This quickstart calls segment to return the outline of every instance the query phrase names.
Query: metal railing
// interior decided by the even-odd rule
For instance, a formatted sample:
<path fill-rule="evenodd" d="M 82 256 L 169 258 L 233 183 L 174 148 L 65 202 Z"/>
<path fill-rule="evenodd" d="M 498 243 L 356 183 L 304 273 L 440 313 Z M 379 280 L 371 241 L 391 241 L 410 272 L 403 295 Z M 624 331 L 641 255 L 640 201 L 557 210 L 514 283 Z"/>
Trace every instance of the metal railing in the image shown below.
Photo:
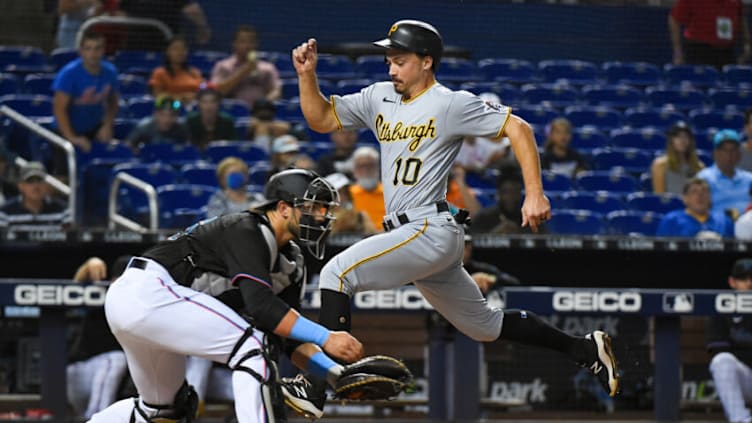
<path fill-rule="evenodd" d="M 3 104 L 0 108 L 0 114 L 4 115 L 51 143 L 55 146 L 64 150 L 66 157 L 68 172 L 68 183 L 66 184 L 58 179 L 50 175 L 45 176 L 45 181 L 68 198 L 68 207 L 70 215 L 74 223 L 78 223 L 79 219 L 76 213 L 77 195 L 77 188 L 78 177 L 75 150 L 72 143 L 59 135 L 47 129 L 11 108 Z M 22 166 L 28 162 L 22 158 L 18 157 L 15 160 L 15 164 Z"/>
<path fill-rule="evenodd" d="M 108 227 L 115 230 L 118 224 L 130 230 L 142 233 L 158 230 L 159 221 L 158 220 L 159 212 L 156 189 L 152 185 L 138 178 L 123 172 L 119 172 L 115 176 L 110 189 L 108 205 Z M 145 193 L 147 197 L 149 210 L 149 228 L 145 227 L 137 222 L 118 213 L 117 208 L 118 193 L 119 189 L 122 184 L 129 185 Z"/>
<path fill-rule="evenodd" d="M 115 25 L 132 26 L 150 26 L 155 28 L 162 32 L 166 41 L 172 38 L 173 34 L 169 27 L 161 21 L 156 19 L 119 16 L 98 16 L 86 20 L 80 27 L 76 37 L 76 46 L 80 45 L 81 38 L 86 31 L 94 25 L 101 24 Z"/>

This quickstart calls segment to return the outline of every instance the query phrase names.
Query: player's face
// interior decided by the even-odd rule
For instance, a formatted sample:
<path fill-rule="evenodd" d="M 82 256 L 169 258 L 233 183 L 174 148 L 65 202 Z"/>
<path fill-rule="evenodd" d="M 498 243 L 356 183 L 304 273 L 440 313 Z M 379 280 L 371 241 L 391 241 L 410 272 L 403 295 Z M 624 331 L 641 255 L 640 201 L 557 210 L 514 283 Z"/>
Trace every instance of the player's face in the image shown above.
<path fill-rule="evenodd" d="M 90 67 L 97 67 L 99 66 L 104 55 L 104 39 L 85 39 L 79 48 L 79 54 L 85 66 Z"/>
<path fill-rule="evenodd" d="M 392 80 L 395 91 L 399 94 L 406 95 L 414 94 L 413 90 L 423 89 L 417 85 L 425 80 L 426 74 L 431 68 L 431 57 L 421 57 L 414 53 L 405 52 L 400 50 L 389 49 L 386 54 L 385 61 L 387 65 L 390 78 Z"/>

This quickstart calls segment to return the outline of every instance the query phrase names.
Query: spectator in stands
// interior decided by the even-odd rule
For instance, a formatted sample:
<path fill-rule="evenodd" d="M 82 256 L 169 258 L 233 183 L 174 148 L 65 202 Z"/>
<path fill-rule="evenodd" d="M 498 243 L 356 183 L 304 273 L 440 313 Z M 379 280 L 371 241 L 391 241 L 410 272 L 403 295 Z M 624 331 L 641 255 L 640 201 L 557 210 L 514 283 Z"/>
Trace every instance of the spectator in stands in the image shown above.
<path fill-rule="evenodd" d="M 683 190 L 683 201 L 686 209 L 669 212 L 662 218 L 657 229 L 656 235 L 668 237 L 691 237 L 714 238 L 734 238 L 734 225 L 730 217 L 720 211 L 711 211 L 711 194 L 710 187 L 705 180 L 698 178 L 693 178 L 685 183 Z"/>
<path fill-rule="evenodd" d="M 667 139 L 665 153 L 654 160 L 651 166 L 651 174 L 654 193 L 674 193 L 678 194 L 683 192 L 686 182 L 705 166 L 698 158 L 694 136 L 690 128 L 682 121 L 672 126 L 667 132 Z"/>
<path fill-rule="evenodd" d="M 104 39 L 100 34 L 90 32 L 83 35 L 79 49 L 80 58 L 69 63 L 58 72 L 52 86 L 54 93 L 54 125 L 60 134 L 81 150 L 87 153 L 91 148 L 91 142 L 95 140 L 102 142 L 111 142 L 113 131 L 113 123 L 118 111 L 119 89 L 117 70 L 113 64 L 103 59 L 104 53 Z M 64 173 L 56 160 L 55 172 Z"/>
<path fill-rule="evenodd" d="M 216 191 L 209 200 L 207 207 L 207 217 L 214 217 L 229 213 L 238 212 L 248 209 L 253 202 L 263 200 L 262 196 L 257 194 L 253 194 L 248 191 L 248 182 L 249 168 L 247 164 L 239 158 L 230 156 L 224 159 L 219 163 L 216 173 L 220 190 Z"/>
<path fill-rule="evenodd" d="M 742 153 L 742 157 L 739 166 L 740 168 L 748 171 L 752 171 L 752 108 L 747 108 L 744 113 L 743 140 L 744 142 L 741 149 Z"/>
<path fill-rule="evenodd" d="M 383 195 L 383 186 L 380 179 L 380 158 L 379 153 L 375 148 L 368 146 L 364 146 L 356 149 L 353 153 L 352 158 L 355 183 L 350 186 L 349 191 L 353 206 L 356 211 L 363 211 L 371 221 L 374 227 L 381 232 L 383 229 L 382 222 L 386 213 Z"/>
<path fill-rule="evenodd" d="M 32 227 L 42 229 L 61 229 L 71 223 L 71 217 L 65 204 L 55 197 L 48 195 L 50 190 L 45 180 L 47 173 L 43 164 L 38 162 L 29 162 L 21 168 L 17 187 L 20 195 L 7 201 L 0 209 L 0 228 L 15 227 Z"/>
<path fill-rule="evenodd" d="M 569 120 L 562 118 L 555 118 L 549 124 L 547 130 L 547 138 L 543 146 L 544 150 L 541 156 L 541 167 L 555 173 L 573 177 L 579 172 L 587 169 L 587 164 L 580 154 L 570 146 L 572 135 L 572 126 Z"/>
<path fill-rule="evenodd" d="M 191 21 L 196 30 L 195 35 L 195 39 L 198 44 L 203 45 L 207 44 L 211 38 L 211 30 L 202 7 L 197 0 L 162 0 L 158 1 L 152 0 L 120 0 L 120 9 L 124 12 L 131 16 L 136 17 L 152 18 L 163 22 L 169 27 L 174 34 L 180 34 L 184 35 L 188 32 L 182 28 L 182 22 L 184 17 Z M 147 37 L 146 41 L 155 41 Z M 138 39 L 141 43 L 145 39 Z M 141 45 L 154 45 L 153 43 Z M 135 36 L 132 32 L 130 35 Z"/>
<path fill-rule="evenodd" d="M 715 384 L 715 388 L 722 405 L 728 422 L 745 422 L 752 421 L 752 416 L 746 404 L 752 402 L 752 345 L 749 340 L 752 332 L 752 317 L 742 313 L 733 314 L 719 314 L 710 318 L 706 329 L 707 349 L 711 358 L 709 369 Z M 752 289 L 752 259 L 746 258 L 740 258 L 734 262 L 728 281 L 730 288 L 738 292 L 746 293 Z"/>
<path fill-rule="evenodd" d="M 447 201 L 458 208 L 466 209 L 471 214 L 475 214 L 481 209 L 481 205 L 478 200 L 472 188 L 467 185 L 465 179 L 465 169 L 455 163 L 453 169 L 448 178 Z"/>
<path fill-rule="evenodd" d="M 194 145 L 203 150 L 211 141 L 220 140 L 230 140 L 239 139 L 236 131 L 233 118 L 220 110 L 221 96 L 217 90 L 211 87 L 204 87 L 197 93 L 197 110 L 188 115 L 186 121 L 190 142 Z"/>
<path fill-rule="evenodd" d="M 223 96 L 241 99 L 247 102 L 251 109 L 256 99 L 265 98 L 272 101 L 280 98 L 282 85 L 277 69 L 272 63 L 259 59 L 257 50 L 258 46 L 257 31 L 251 26 L 239 26 L 235 32 L 233 44 L 233 55 L 215 64 L 212 73 L 211 81 L 216 85 Z"/>
<path fill-rule="evenodd" d="M 734 221 L 745 210 L 750 201 L 750 188 L 752 184 L 752 173 L 741 169 L 737 168 L 741 155 L 741 141 L 739 133 L 730 129 L 725 129 L 717 132 L 714 137 L 714 150 L 713 154 L 714 164 L 710 167 L 702 170 L 696 175 L 709 183 L 713 201 L 712 206 L 713 211 L 726 212 Z"/>
<path fill-rule="evenodd" d="M 373 222 L 364 211 L 355 209 L 350 194 L 350 187 L 352 183 L 348 176 L 342 173 L 334 173 L 326 176 L 327 181 L 338 191 L 340 199 L 340 205 L 334 212 L 336 219 L 333 225 L 332 233 L 351 233 L 369 235 L 380 231 L 381 226 L 374 226 Z"/>
<path fill-rule="evenodd" d="M 160 97 L 155 100 L 155 108 L 152 116 L 142 119 L 129 135 L 125 141 L 133 150 L 138 150 L 142 144 L 173 143 L 186 143 L 189 138 L 188 131 L 183 123 L 179 119 L 179 115 L 183 104 L 178 100 L 171 97 Z"/>
<path fill-rule="evenodd" d="M 106 320 L 103 308 L 90 308 L 85 311 L 68 356 L 67 375 L 67 397 L 76 415 L 88 420 L 96 413 L 104 409 L 116 401 L 120 385 L 126 374 L 127 368 L 125 354 L 110 330 Z M 109 280 L 113 280 L 123 272 L 131 256 L 121 256 L 116 259 L 109 273 L 106 263 L 98 257 L 90 257 L 78 268 L 73 278 L 75 282 L 88 283 Z"/>
<path fill-rule="evenodd" d="M 76 49 L 76 38 L 80 27 L 86 19 L 99 13 L 101 5 L 98 0 L 58 0 L 57 10 L 59 15 L 58 25 L 56 33 L 56 44 L 58 48 Z"/>
<path fill-rule="evenodd" d="M 355 150 L 358 139 L 358 131 L 353 129 L 342 129 L 330 133 L 330 139 L 334 147 L 334 152 L 321 156 L 318 161 L 318 173 L 322 175 L 327 175 L 335 173 L 345 173 L 348 177 L 352 175 L 351 156 Z"/>
<path fill-rule="evenodd" d="M 736 63 L 735 50 L 735 44 L 741 44 L 741 55 L 738 59 L 739 63 L 744 63 L 752 57 L 752 48 L 749 29 L 743 3 L 737 0 L 678 0 L 672 8 L 668 17 L 668 25 L 671 37 L 674 64 L 706 64 L 714 66 L 720 70 L 724 65 Z M 684 45 L 682 47 L 682 26 Z"/>
<path fill-rule="evenodd" d="M 510 158 L 510 144 L 509 139 L 505 137 L 498 143 L 487 138 L 479 137 L 465 137 L 461 148 L 454 162 L 464 167 L 467 172 L 483 172 L 501 159 Z M 479 94 L 480 98 L 487 102 L 497 104 L 501 103 L 500 97 L 493 93 L 488 92 Z"/>
<path fill-rule="evenodd" d="M 269 174 L 269 177 L 283 170 L 293 167 L 295 161 L 301 149 L 298 139 L 292 135 L 287 134 L 278 137 L 273 140 L 271 146 L 271 155 L 270 159 L 272 167 Z"/>
<path fill-rule="evenodd" d="M 289 123 L 276 118 L 276 107 L 273 102 L 265 98 L 261 98 L 254 101 L 252 109 L 252 115 L 249 122 L 247 137 L 264 150 L 269 151 L 271 146 L 271 141 L 276 138 L 289 133 L 291 128 Z"/>
<path fill-rule="evenodd" d="M 532 233 L 529 227 L 521 227 L 522 217 L 521 211 L 523 182 L 521 172 L 516 166 L 508 166 L 502 169 L 497 180 L 497 205 L 483 208 L 472 217 L 474 232 L 479 233 L 524 234 Z M 545 228 L 539 228 L 539 233 L 545 233 Z"/>
<path fill-rule="evenodd" d="M 170 96 L 178 99 L 185 103 L 193 101 L 200 87 L 203 80 L 200 71 L 196 68 L 188 65 L 188 46 L 186 40 L 181 36 L 176 36 L 169 40 L 165 53 L 164 65 L 153 70 L 149 83 L 152 95 L 156 97 L 163 96 Z"/>

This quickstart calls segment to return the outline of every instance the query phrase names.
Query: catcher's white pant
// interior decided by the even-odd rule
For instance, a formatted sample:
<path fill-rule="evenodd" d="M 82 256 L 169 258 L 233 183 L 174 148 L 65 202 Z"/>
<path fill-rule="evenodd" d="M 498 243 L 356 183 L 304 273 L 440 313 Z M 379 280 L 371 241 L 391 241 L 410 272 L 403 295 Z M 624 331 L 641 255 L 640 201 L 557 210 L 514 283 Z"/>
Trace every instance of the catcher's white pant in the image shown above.
<path fill-rule="evenodd" d="M 231 358 L 232 351 L 250 325 L 231 309 L 213 297 L 177 284 L 163 267 L 154 261 L 143 259 L 149 261 L 145 269 L 130 267 L 110 286 L 105 299 L 105 311 L 110 329 L 123 347 L 131 374 L 140 396 L 141 403 L 170 406 L 186 376 L 186 356 L 191 355 L 227 364 L 232 368 L 243 367 L 251 369 L 263 377 L 268 377 L 267 365 L 261 354 L 242 360 L 247 353 L 262 348 L 263 334 L 257 331 L 243 343 Z M 265 410 L 261 399 L 260 383 L 245 371 L 233 371 L 232 382 L 235 399 L 235 410 L 239 423 L 252 423 L 265 421 Z M 91 422 L 127 422 L 135 404 L 131 399 L 130 404 L 119 402 L 92 417 Z M 137 412 L 137 421 L 143 420 Z"/>
<path fill-rule="evenodd" d="M 504 314 L 500 309 L 491 308 L 474 281 L 462 266 L 464 246 L 464 232 L 449 212 L 438 213 L 435 204 L 405 211 L 410 220 L 408 224 L 401 225 L 394 212 L 386 216 L 396 228 L 361 240 L 334 257 L 325 265 L 320 273 L 319 287 L 351 295 L 364 291 L 392 289 L 413 282 L 428 302 L 455 327 L 473 339 L 480 341 L 492 341 L 499 338 Z"/>
<path fill-rule="evenodd" d="M 105 408 L 115 402 L 119 386 L 127 370 L 125 354 L 121 351 L 117 350 L 96 355 L 85 360 L 67 365 L 67 397 L 77 415 L 87 418 L 91 418 L 93 414 Z"/>
<path fill-rule="evenodd" d="M 213 367 L 213 362 L 200 358 L 190 356 L 187 362 L 186 381 L 194 388 L 198 395 L 200 401 L 205 402 L 209 399 L 217 401 L 233 401 L 232 386 L 232 371 L 224 367 Z"/>
<path fill-rule="evenodd" d="M 748 423 L 752 422 L 752 417 L 746 403 L 752 401 L 752 369 L 744 363 L 737 359 L 732 353 L 726 352 L 722 352 L 715 355 L 710 362 L 710 371 L 712 375 L 718 395 L 723 406 L 726 417 L 731 422 L 741 422 Z"/>

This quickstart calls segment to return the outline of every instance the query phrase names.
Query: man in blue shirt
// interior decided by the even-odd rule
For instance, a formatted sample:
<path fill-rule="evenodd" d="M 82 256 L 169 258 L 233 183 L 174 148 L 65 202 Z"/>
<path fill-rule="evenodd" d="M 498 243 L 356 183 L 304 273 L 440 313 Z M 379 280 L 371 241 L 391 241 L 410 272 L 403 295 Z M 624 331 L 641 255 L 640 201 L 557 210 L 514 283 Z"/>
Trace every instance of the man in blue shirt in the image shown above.
<path fill-rule="evenodd" d="M 734 226 L 732 220 L 722 211 L 711 211 L 711 189 L 705 180 L 696 177 L 691 179 L 683 187 L 683 200 L 686 208 L 682 210 L 675 210 L 665 215 L 659 223 L 656 235 L 670 237 L 692 237 L 703 236 L 730 238 L 734 238 Z"/>
<path fill-rule="evenodd" d="M 54 123 L 61 135 L 83 151 L 89 152 L 93 140 L 108 142 L 112 139 L 113 122 L 118 111 L 119 89 L 117 70 L 113 64 L 104 60 L 104 39 L 101 34 L 87 33 L 82 38 L 79 48 L 79 58 L 69 63 L 60 70 L 52 86 L 54 93 Z"/>
<path fill-rule="evenodd" d="M 737 131 L 729 129 L 724 129 L 717 132 L 714 137 L 714 150 L 713 154 L 714 162 L 712 166 L 698 172 L 697 176 L 708 182 L 713 199 L 712 208 L 713 212 L 726 212 L 734 219 L 744 212 L 750 201 L 750 188 L 752 184 L 752 173 L 737 167 L 741 158 L 741 137 Z"/>

